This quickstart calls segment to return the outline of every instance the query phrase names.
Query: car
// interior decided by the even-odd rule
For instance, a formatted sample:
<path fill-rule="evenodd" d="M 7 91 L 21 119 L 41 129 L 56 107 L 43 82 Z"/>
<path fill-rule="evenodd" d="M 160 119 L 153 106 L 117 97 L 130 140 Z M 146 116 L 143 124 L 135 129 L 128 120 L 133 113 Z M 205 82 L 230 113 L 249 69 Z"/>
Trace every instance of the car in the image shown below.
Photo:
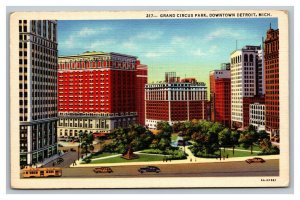
<path fill-rule="evenodd" d="M 147 172 L 152 172 L 159 173 L 160 171 L 160 170 L 158 167 L 154 166 L 148 166 L 146 167 L 141 168 L 137 171 L 140 172 L 142 175 L 142 173 Z"/>
<path fill-rule="evenodd" d="M 98 168 L 94 168 L 93 172 L 94 171 L 96 173 L 113 173 L 113 170 L 109 167 L 102 167 Z"/>
<path fill-rule="evenodd" d="M 245 162 L 249 163 L 247 164 L 256 163 L 262 163 L 267 162 L 263 159 L 258 157 L 253 157 L 255 158 L 245 160 Z"/>
<path fill-rule="evenodd" d="M 57 159 L 57 163 L 59 164 L 63 162 L 64 160 L 64 159 L 60 157 L 60 158 Z"/>

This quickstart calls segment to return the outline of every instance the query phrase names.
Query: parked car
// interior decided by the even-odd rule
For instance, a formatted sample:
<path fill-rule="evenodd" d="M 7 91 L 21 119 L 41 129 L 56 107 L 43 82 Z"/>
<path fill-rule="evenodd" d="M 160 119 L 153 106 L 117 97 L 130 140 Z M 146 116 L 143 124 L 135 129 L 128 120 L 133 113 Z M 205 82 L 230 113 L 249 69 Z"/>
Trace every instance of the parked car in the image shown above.
<path fill-rule="evenodd" d="M 101 167 L 99 168 L 95 168 L 93 171 L 96 173 L 111 173 L 114 171 L 109 167 Z"/>
<path fill-rule="evenodd" d="M 141 168 L 137 171 L 141 173 L 148 172 L 152 172 L 159 173 L 160 171 L 160 169 L 158 167 L 154 166 L 146 166 L 148 167 Z"/>
<path fill-rule="evenodd" d="M 255 158 L 245 160 L 245 162 L 249 163 L 247 164 L 256 163 L 262 163 L 267 162 L 263 159 L 258 157 L 253 157 Z"/>

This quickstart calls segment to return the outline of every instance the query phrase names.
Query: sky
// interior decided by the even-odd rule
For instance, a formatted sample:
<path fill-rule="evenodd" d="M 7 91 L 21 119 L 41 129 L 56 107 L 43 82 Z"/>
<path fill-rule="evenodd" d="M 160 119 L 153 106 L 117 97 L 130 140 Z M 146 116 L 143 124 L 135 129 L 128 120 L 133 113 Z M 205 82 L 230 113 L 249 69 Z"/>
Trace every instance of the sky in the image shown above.
<path fill-rule="evenodd" d="M 188 77 L 194 77 L 200 82 L 205 82 L 209 88 L 209 72 L 215 69 L 219 69 L 221 63 L 230 62 L 230 53 L 237 48 L 241 48 L 246 45 L 262 45 L 262 37 L 266 37 L 266 32 L 269 28 L 271 23 L 273 29 L 277 29 L 278 25 L 277 18 L 258 18 L 254 19 L 242 18 L 235 19 L 183 19 L 129 20 L 92 20 L 80 21 L 76 20 L 58 21 L 58 45 L 59 55 L 75 55 L 80 54 L 86 51 L 93 51 L 114 52 L 132 55 L 138 57 L 142 64 L 148 65 L 148 83 L 164 80 L 164 72 L 176 72 L 181 78 Z"/>

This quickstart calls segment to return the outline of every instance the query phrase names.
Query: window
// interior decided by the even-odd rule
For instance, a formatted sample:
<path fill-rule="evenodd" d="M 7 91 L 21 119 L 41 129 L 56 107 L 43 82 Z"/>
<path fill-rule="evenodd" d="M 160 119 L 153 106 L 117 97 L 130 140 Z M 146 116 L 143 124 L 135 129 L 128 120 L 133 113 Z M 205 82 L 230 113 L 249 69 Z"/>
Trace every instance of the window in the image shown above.
<path fill-rule="evenodd" d="M 254 55 L 250 54 L 250 62 L 253 62 L 253 56 Z"/>
<path fill-rule="evenodd" d="M 248 55 L 246 53 L 244 56 L 244 62 L 248 62 Z"/>

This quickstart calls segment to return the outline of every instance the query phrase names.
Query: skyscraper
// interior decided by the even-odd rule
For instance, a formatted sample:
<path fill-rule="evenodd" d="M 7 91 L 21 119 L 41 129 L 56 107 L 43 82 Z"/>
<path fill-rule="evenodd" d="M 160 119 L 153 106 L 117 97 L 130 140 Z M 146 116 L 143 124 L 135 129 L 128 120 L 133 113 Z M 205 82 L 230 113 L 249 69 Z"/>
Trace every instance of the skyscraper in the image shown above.
<path fill-rule="evenodd" d="M 108 133 L 115 128 L 128 126 L 130 124 L 136 123 L 137 119 L 136 96 L 136 89 L 137 71 L 136 67 L 137 57 L 118 53 L 92 52 L 86 52 L 79 55 L 59 56 L 58 73 L 58 82 L 59 118 L 58 131 L 59 137 L 71 136 L 72 137 L 78 137 L 80 131 L 85 132 L 85 131 L 104 134 Z"/>
<path fill-rule="evenodd" d="M 211 112 L 211 121 L 218 122 L 219 122 L 229 127 L 231 126 L 231 84 L 230 71 L 230 67 L 226 66 L 225 70 L 214 70 L 210 72 L 210 98 L 211 108 L 210 106 Z"/>
<path fill-rule="evenodd" d="M 139 60 L 137 61 L 136 88 L 136 99 L 137 115 L 137 123 L 143 125 L 145 125 L 145 85 L 147 84 L 148 80 L 148 69 L 147 65 L 145 65 L 141 64 Z"/>
<path fill-rule="evenodd" d="M 266 95 L 265 93 L 266 101 L 266 130 L 273 135 L 279 135 L 279 121 L 280 123 L 279 114 L 279 101 L 280 103 L 279 94 L 279 29 L 275 30 L 270 27 L 266 34 L 266 38 L 264 44 L 264 48 L 265 52 L 264 56 L 265 70 L 265 87 Z"/>
<path fill-rule="evenodd" d="M 254 97 L 257 93 L 259 85 L 257 83 L 257 70 L 260 56 L 259 58 L 258 52 L 261 50 L 261 46 L 253 46 L 247 45 L 241 49 L 233 51 L 231 54 L 231 111 L 231 115 L 232 127 L 237 128 L 244 128 L 245 126 L 244 122 L 243 107 L 243 98 L 248 97 Z"/>
<path fill-rule="evenodd" d="M 20 165 L 28 165 L 42 162 L 57 154 L 57 67 L 57 22 L 52 20 L 19 20 L 19 110 L 20 132 Z"/>
<path fill-rule="evenodd" d="M 145 88 L 146 98 L 146 126 L 155 130 L 157 122 L 162 121 L 167 121 L 171 125 L 176 122 L 180 121 L 184 121 L 196 119 L 208 119 L 207 110 L 207 88 L 203 82 L 199 82 L 194 78 L 189 78 L 181 79 L 177 77 L 175 72 L 170 73 L 166 73 L 166 78 L 165 82 L 154 83 L 152 84 L 147 84 Z"/>

